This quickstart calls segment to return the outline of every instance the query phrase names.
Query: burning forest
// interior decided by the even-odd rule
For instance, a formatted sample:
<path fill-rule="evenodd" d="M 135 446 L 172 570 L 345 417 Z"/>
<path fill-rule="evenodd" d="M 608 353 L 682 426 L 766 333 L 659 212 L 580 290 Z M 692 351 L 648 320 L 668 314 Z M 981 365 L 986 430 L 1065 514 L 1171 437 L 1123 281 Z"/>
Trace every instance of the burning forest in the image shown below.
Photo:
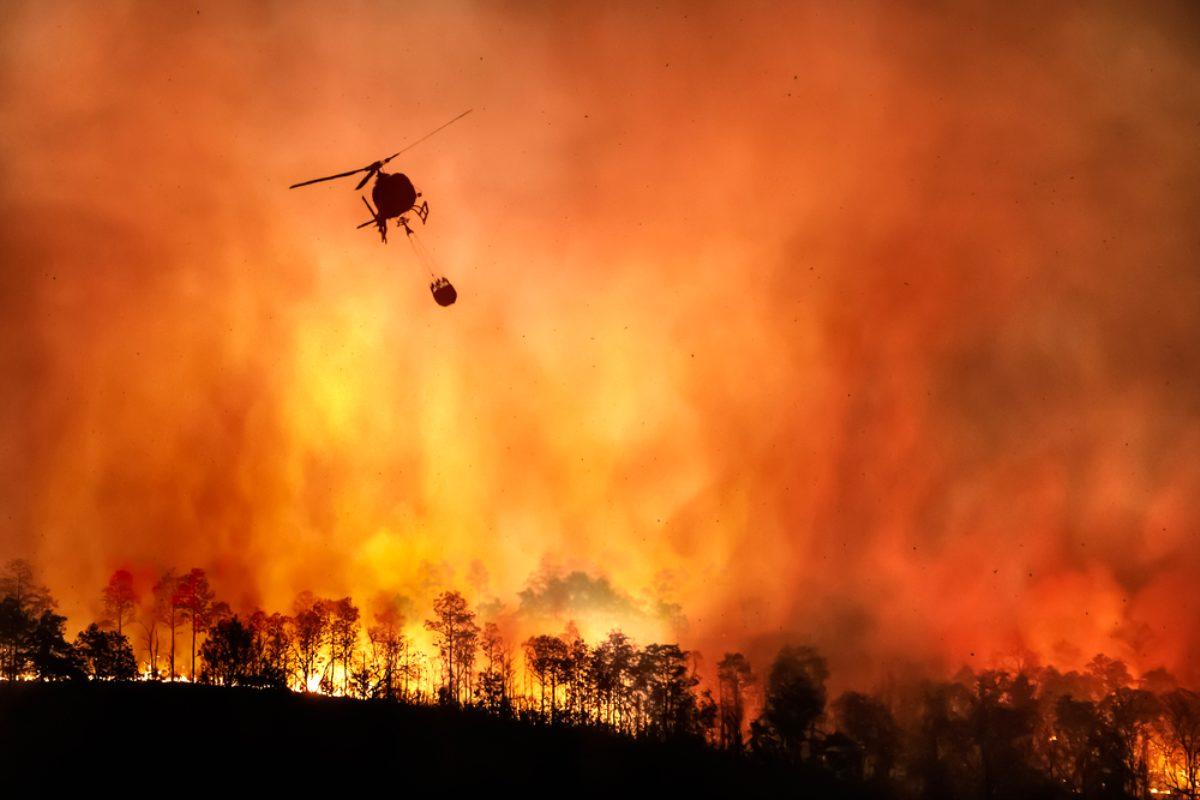
<path fill-rule="evenodd" d="M 332 599 L 301 592 L 288 613 L 255 609 L 240 615 L 214 594 L 204 570 L 165 571 L 143 599 L 129 571 L 117 570 L 99 594 L 103 616 L 68 642 L 52 596 L 25 562 L 14 561 L 0 579 L 0 670 L 10 685 L 0 707 L 12 706 L 16 682 L 180 682 L 348 697 L 380 703 L 475 710 L 512 723 L 558 730 L 597 729 L 639 741 L 690 744 L 778 771 L 797 786 L 817 784 L 864 797 L 1196 797 L 1200 784 L 1200 693 L 1181 687 L 1174 675 L 1160 668 L 1135 677 L 1122 661 L 1097 653 L 1082 670 L 1063 672 L 1029 654 L 978 673 L 965 666 L 951 678 L 888 682 L 871 693 L 849 690 L 831 698 L 829 662 L 811 645 L 784 645 L 767 664 L 755 665 L 741 652 L 726 652 L 715 662 L 710 683 L 700 677 L 703 655 L 674 643 L 639 643 L 618 629 L 590 643 L 572 622 L 562 632 L 535 634 L 518 644 L 453 590 L 439 593 L 420 624 L 433 648 L 422 647 L 402 603 L 382 601 L 367 615 L 348 597 Z M 130 641 L 135 630 L 143 660 Z"/>
<path fill-rule="evenodd" d="M 1200 270 L 1200 15 L 1192 2 L 667 3 L 169 3 L 7 2 L 0 14 L 0 496 L 2 698 L 39 698 L 39 692 L 143 692 L 128 697 L 292 698 L 450 726 L 475 715 L 506 735 L 601 736 L 614 747 L 695 745 L 713 764 L 811 786 L 903 797 L 1195 796 L 1200 676 Z"/>

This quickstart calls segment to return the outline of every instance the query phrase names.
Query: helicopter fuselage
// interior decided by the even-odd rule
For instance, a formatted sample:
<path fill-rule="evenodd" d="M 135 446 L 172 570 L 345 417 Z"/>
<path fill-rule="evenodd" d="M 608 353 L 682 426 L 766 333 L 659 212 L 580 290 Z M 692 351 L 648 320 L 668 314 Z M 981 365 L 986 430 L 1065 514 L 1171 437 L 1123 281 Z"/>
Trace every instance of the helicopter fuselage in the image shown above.
<path fill-rule="evenodd" d="M 383 219 L 398 217 L 413 209 L 419 196 L 411 180 L 405 175 L 401 173 L 388 174 L 380 171 L 372 188 L 371 193 L 377 213 Z"/>

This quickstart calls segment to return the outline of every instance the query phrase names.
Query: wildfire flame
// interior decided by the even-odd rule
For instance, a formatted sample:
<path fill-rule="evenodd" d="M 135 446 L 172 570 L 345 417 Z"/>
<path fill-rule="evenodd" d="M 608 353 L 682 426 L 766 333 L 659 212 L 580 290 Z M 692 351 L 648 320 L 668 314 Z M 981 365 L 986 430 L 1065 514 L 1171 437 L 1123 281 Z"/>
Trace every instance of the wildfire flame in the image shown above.
<path fill-rule="evenodd" d="M 201 566 L 234 608 L 287 608 L 296 594 L 406 597 L 413 635 L 435 592 L 457 587 L 514 636 L 573 620 L 591 640 L 619 626 L 641 641 L 681 641 L 716 658 L 733 648 L 764 656 L 786 639 L 815 642 L 841 679 L 867 681 L 898 667 L 945 668 L 1027 649 L 1070 667 L 1103 650 L 1142 670 L 1162 665 L 1195 682 L 1200 626 L 1196 592 L 1200 349 L 1194 226 L 1200 84 L 1192 16 L 1148 8 L 1048 9 L 1039 4 L 945 8 L 808 6 L 487 8 L 276 8 L 18 4 L 0 27 L 4 142 L 0 369 L 0 556 L 35 559 L 75 625 L 93 616 L 96 593 L 114 567 L 130 568 L 146 585 L 166 566 Z M 347 185 L 286 191 L 299 178 L 370 161 L 467 106 L 478 113 L 405 157 L 404 165 L 433 208 L 426 237 L 462 296 L 451 310 L 435 308 L 401 236 L 386 247 L 354 229 L 362 212 Z"/>

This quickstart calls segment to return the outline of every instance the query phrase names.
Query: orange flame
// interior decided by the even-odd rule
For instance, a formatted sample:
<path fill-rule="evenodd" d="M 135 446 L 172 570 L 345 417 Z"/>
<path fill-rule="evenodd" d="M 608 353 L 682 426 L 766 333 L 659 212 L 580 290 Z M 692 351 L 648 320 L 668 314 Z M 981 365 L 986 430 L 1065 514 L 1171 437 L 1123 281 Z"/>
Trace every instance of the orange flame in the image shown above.
<path fill-rule="evenodd" d="M 193 8 L 18 5 L 3 23 L 3 345 L 0 556 L 33 556 L 78 625 L 113 567 L 203 566 L 231 605 L 287 608 L 297 590 L 364 599 L 382 591 L 407 597 L 418 622 L 437 590 L 459 587 L 514 634 L 575 619 L 589 639 L 620 625 L 642 641 L 678 638 L 716 658 L 728 648 L 763 657 L 783 639 L 811 639 L 833 658 L 834 674 L 870 680 L 884 669 L 974 664 L 1020 648 L 1075 666 L 1101 649 L 1144 670 L 1162 663 L 1194 682 L 1200 636 L 1197 574 L 1198 312 L 1195 260 L 1195 121 L 1200 115 L 1194 15 L 1160 9 L 1048 10 L 1036 3 L 951 9 L 704 6 L 526 9 L 289 7 L 268 12 L 221 1 Z M 461 295 L 453 309 L 436 308 L 401 236 L 385 247 L 353 228 L 362 213 L 348 185 L 285 190 L 293 181 L 386 154 L 465 106 L 478 112 L 403 159 L 433 211 L 423 235 Z M 584 592 L 544 603 L 547 585 L 579 571 Z"/>

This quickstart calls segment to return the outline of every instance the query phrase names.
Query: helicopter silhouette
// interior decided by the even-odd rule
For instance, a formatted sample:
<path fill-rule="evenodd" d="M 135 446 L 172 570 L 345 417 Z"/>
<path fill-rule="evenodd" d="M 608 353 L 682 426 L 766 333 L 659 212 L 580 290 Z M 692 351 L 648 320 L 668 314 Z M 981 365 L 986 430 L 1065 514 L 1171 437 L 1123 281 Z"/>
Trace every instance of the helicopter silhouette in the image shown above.
<path fill-rule="evenodd" d="M 376 179 L 370 191 L 375 206 L 364 196 L 360 196 L 372 219 L 357 226 L 358 230 L 374 224 L 383 243 L 387 243 L 388 220 L 396 219 L 398 227 L 404 230 L 418 257 L 434 277 L 430 289 L 436 302 L 442 306 L 452 305 L 457 299 L 457 291 L 444 276 L 436 276 L 431 263 L 433 258 L 420 244 L 409 224 L 408 213 L 414 213 L 425 225 L 429 212 L 428 202 L 423 201 L 417 206 L 417 201 L 422 195 L 404 173 L 387 173 L 383 169 L 389 162 L 470 113 L 471 108 L 393 154 L 360 168 L 293 184 L 289 190 L 318 183 L 365 173 L 354 189 L 360 191 L 372 178 Z"/>
<path fill-rule="evenodd" d="M 355 191 L 361 190 L 374 176 L 375 181 L 371 189 L 374 208 L 364 195 L 360 197 L 371 215 L 371 219 L 357 226 L 358 230 L 373 225 L 378 229 L 382 242 L 387 243 L 387 222 L 392 219 L 397 219 L 397 224 L 409 236 L 414 235 L 406 215 L 412 212 L 425 224 L 429 213 L 428 202 L 416 203 L 422 194 L 416 190 L 411 180 L 403 173 L 387 173 L 382 168 L 391 161 L 470 113 L 471 108 L 393 154 L 359 168 L 290 185 L 289 190 L 318 183 L 366 173 L 356 186 Z"/>

